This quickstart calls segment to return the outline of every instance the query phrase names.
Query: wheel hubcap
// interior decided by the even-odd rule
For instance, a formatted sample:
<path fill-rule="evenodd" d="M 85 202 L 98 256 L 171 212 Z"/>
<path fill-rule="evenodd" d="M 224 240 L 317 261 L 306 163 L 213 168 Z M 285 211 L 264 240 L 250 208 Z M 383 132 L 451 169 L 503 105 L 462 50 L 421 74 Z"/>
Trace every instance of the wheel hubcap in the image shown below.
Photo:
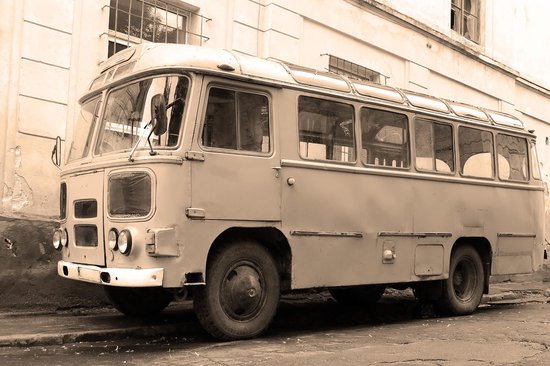
<path fill-rule="evenodd" d="M 221 303 L 224 310 L 231 318 L 238 320 L 247 320 L 254 317 L 262 306 L 265 300 L 265 293 L 263 287 L 263 278 L 260 271 L 252 263 L 240 263 L 232 267 L 226 274 L 223 281 L 221 289 Z"/>
<path fill-rule="evenodd" d="M 469 301 L 474 294 L 476 281 L 477 276 L 474 264 L 468 260 L 464 260 L 458 263 L 453 274 L 453 287 L 456 295 L 459 300 L 464 301 Z"/>

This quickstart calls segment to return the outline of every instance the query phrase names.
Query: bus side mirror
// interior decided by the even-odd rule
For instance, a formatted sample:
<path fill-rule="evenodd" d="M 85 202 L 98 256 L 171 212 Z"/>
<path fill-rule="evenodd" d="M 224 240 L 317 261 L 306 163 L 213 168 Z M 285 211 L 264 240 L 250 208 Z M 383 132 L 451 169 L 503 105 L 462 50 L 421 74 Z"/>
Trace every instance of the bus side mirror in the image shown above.
<path fill-rule="evenodd" d="M 151 116 L 154 120 L 154 124 L 152 130 L 155 135 L 159 136 L 165 133 L 167 129 L 167 120 L 166 113 L 167 109 L 165 100 L 163 94 L 157 94 L 152 97 L 151 102 Z"/>
<path fill-rule="evenodd" d="M 56 138 L 56 142 L 52 150 L 51 156 L 51 160 L 54 165 L 60 168 L 62 156 L 62 147 L 61 149 L 62 141 L 59 135 Z"/>

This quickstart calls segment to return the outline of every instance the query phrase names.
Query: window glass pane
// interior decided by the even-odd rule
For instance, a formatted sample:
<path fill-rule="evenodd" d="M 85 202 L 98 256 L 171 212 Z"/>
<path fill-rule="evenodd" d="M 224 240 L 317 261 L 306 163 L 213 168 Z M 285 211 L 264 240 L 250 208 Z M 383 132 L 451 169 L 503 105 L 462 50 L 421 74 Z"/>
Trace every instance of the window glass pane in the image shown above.
<path fill-rule="evenodd" d="M 435 170 L 434 163 L 433 136 L 432 123 L 425 121 L 416 121 L 415 130 L 416 163 L 416 168 L 424 170 Z"/>
<path fill-rule="evenodd" d="M 151 101 L 154 95 L 160 94 L 164 96 L 166 104 L 172 104 L 172 107 L 167 109 L 168 132 L 160 136 L 151 136 L 151 142 L 154 148 L 158 147 L 175 146 L 178 141 L 183 116 L 188 84 L 188 79 L 184 77 L 170 76 L 161 76 L 142 80 L 125 85 L 112 91 L 108 95 L 100 134 L 96 148 L 96 153 L 101 154 L 131 149 L 137 145 L 136 149 L 148 149 L 147 137 L 151 130 Z"/>
<path fill-rule="evenodd" d="M 202 146 L 210 147 L 268 153 L 270 149 L 270 138 L 268 98 L 262 95 L 226 90 L 218 88 L 211 88 L 209 94 L 208 104 L 202 136 Z"/>
<path fill-rule="evenodd" d="M 453 142 L 452 127 L 449 125 L 434 123 L 433 127 L 434 135 L 434 143 L 435 157 L 436 171 L 443 172 L 454 172 L 454 157 Z"/>
<path fill-rule="evenodd" d="M 130 22 L 130 26 L 129 31 L 130 35 L 139 38 L 141 37 L 141 22 L 142 18 L 141 15 L 137 16 L 138 15 L 131 15 Z"/>
<path fill-rule="evenodd" d="M 527 142 L 526 139 L 508 135 L 498 134 L 497 137 L 497 154 L 498 160 L 499 178 L 505 180 L 527 181 L 529 179 L 528 172 Z"/>
<path fill-rule="evenodd" d="M 100 98 L 97 97 L 82 104 L 74 130 L 73 137 L 69 150 L 68 160 L 69 162 L 74 160 L 86 157 L 89 152 L 96 121 L 99 113 Z"/>
<path fill-rule="evenodd" d="M 493 138 L 490 132 L 467 127 L 459 127 L 459 146 L 461 174 L 469 176 L 485 178 L 490 178 L 494 177 L 493 149 Z"/>
<path fill-rule="evenodd" d="M 407 116 L 393 112 L 379 110 L 367 108 L 361 108 L 361 115 L 362 145 L 362 160 L 365 164 L 381 166 L 405 168 L 409 168 L 409 154 L 408 125 Z"/>
<path fill-rule="evenodd" d="M 422 170 L 429 170 L 441 172 L 450 172 L 454 171 L 452 130 L 451 126 L 443 124 L 429 122 L 420 120 L 416 122 L 415 132 L 416 160 L 416 167 Z"/>
<path fill-rule="evenodd" d="M 354 120 L 353 106 L 326 100 L 309 97 L 299 97 L 299 126 L 300 154 L 303 158 L 312 159 L 341 161 L 344 162 L 351 162 L 355 161 Z"/>
<path fill-rule="evenodd" d="M 476 17 L 469 15 L 465 15 L 463 19 L 464 23 L 463 22 L 462 34 L 467 38 L 473 41 L 477 41 L 478 39 L 478 20 Z"/>
<path fill-rule="evenodd" d="M 238 93 L 239 129 L 239 150 L 262 152 L 269 152 L 270 148 L 269 135 L 268 100 L 266 96 L 258 95 L 247 93 Z"/>
<path fill-rule="evenodd" d="M 236 149 L 237 145 L 236 110 L 236 99 L 235 92 L 217 88 L 212 88 L 209 93 L 207 109 L 204 124 L 202 138 L 202 144 L 207 147 L 212 147 L 230 149 Z"/>

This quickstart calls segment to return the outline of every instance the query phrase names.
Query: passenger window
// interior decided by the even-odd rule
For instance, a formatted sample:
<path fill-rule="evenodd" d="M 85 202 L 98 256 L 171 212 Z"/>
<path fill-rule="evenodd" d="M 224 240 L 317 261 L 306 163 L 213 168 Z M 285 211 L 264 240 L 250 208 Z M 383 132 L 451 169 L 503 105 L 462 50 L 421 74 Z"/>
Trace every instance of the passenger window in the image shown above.
<path fill-rule="evenodd" d="M 417 120 L 415 126 L 415 140 L 416 154 L 415 161 L 417 169 L 440 172 L 449 173 L 454 171 L 454 159 L 453 146 L 452 127 L 449 125 L 420 120 Z"/>
<path fill-rule="evenodd" d="M 481 130 L 467 127 L 459 127 L 459 149 L 461 174 L 468 176 L 484 178 L 494 178 L 493 138 L 491 132 Z"/>
<path fill-rule="evenodd" d="M 298 109 L 299 117 L 299 126 L 300 156 L 309 159 L 331 160 L 345 162 L 351 162 L 355 161 L 354 116 L 353 108 L 351 105 L 320 99 L 309 97 L 300 97 Z"/>
<path fill-rule="evenodd" d="M 270 151 L 268 97 L 261 95 L 218 88 L 211 88 L 209 94 L 206 115 L 202 135 L 202 145 L 208 147 L 266 153 Z"/>
<path fill-rule="evenodd" d="M 361 115 L 362 143 L 361 157 L 363 162 L 368 165 L 385 166 L 390 167 L 405 168 L 409 168 L 409 154 L 408 125 L 407 116 L 402 114 L 386 111 L 367 108 L 361 108 Z"/>
<path fill-rule="evenodd" d="M 528 151 L 526 139 L 509 135 L 497 134 L 497 158 L 500 179 L 505 180 L 526 181 L 529 179 L 528 172 Z"/>

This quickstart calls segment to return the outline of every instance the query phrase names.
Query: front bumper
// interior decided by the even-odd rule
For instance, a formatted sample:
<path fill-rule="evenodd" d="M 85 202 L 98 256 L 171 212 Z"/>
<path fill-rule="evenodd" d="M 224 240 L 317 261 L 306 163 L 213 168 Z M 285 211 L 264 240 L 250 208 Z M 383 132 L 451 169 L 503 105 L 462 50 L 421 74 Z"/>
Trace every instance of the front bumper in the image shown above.
<path fill-rule="evenodd" d="M 160 268 L 141 269 L 129 268 L 106 268 L 90 265 L 77 264 L 64 261 L 58 261 L 58 273 L 61 277 L 98 284 L 114 286 L 133 287 L 161 287 L 163 282 L 164 269 Z"/>

